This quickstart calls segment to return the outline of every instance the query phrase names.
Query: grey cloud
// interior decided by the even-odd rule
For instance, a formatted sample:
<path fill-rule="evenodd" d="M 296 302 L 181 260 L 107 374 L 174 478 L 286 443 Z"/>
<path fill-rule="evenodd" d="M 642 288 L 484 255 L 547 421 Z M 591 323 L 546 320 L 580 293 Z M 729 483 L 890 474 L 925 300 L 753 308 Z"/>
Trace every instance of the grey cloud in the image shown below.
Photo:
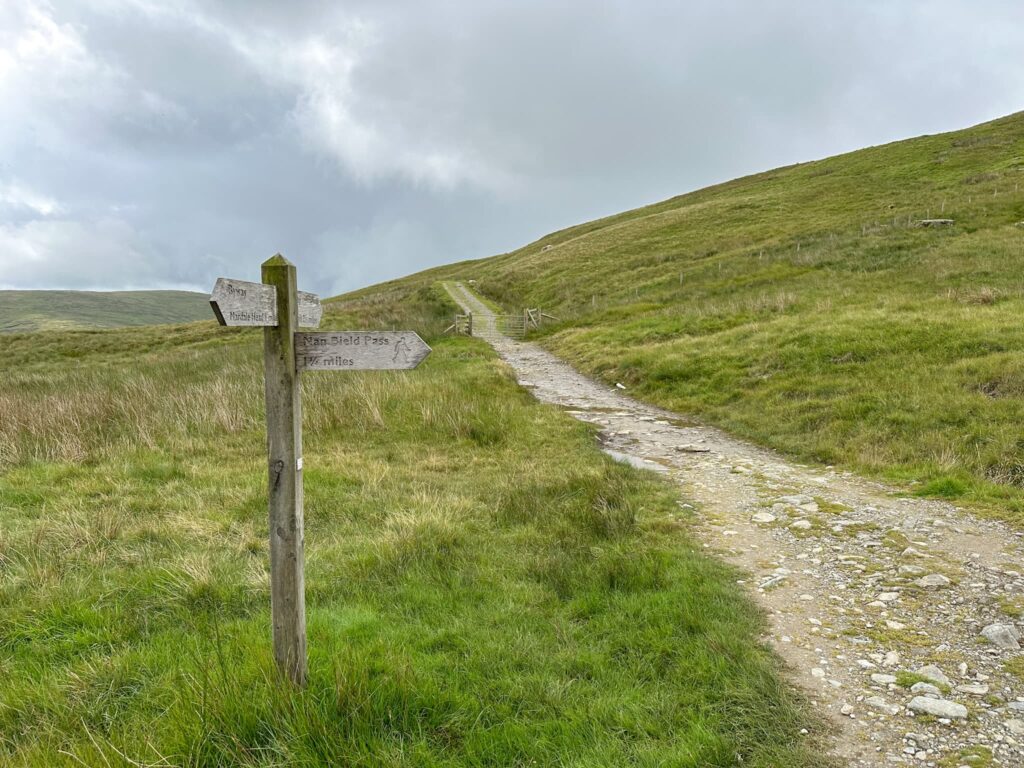
<path fill-rule="evenodd" d="M 8 116 L 0 125 L 0 285 L 12 287 L 208 287 L 219 273 L 252 278 L 260 260 L 280 249 L 301 265 L 306 287 L 331 294 L 443 262 L 504 252 L 548 231 L 746 173 L 910 135 L 952 129 L 1021 109 L 1024 67 L 1017 55 L 1024 8 L 1009 2 L 700 2 L 681 4 L 653 2 L 293 2 L 209 0 L 97 0 L 91 3 L 0 0 L 0 94 Z"/>

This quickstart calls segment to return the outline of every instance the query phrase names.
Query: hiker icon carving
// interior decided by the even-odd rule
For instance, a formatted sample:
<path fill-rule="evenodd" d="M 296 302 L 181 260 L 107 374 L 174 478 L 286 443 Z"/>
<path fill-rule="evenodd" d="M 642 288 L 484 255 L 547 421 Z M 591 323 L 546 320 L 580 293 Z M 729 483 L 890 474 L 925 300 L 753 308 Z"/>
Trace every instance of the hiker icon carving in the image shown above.
<path fill-rule="evenodd" d="M 404 337 L 398 339 L 398 341 L 395 346 L 395 352 L 392 358 L 392 362 L 402 365 L 408 362 L 409 348 Z"/>

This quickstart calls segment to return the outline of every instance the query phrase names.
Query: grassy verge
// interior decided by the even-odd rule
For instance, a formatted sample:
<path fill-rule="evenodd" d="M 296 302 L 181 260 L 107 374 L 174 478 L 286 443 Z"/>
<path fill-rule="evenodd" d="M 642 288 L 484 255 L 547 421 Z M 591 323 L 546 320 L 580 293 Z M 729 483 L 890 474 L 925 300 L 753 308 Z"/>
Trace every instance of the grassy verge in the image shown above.
<path fill-rule="evenodd" d="M 269 648 L 260 335 L 199 324 L 178 328 L 0 337 L 0 695 L 0 761 L 7 765 L 370 766 L 556 765 L 805 766 L 822 764 L 800 729 L 814 727 L 780 677 L 777 661 L 759 642 L 763 618 L 735 589 L 733 572 L 695 549 L 673 490 L 657 479 L 610 461 L 596 450 L 588 428 L 527 396 L 481 341 L 436 337 L 450 310 L 430 287 L 411 295 L 365 296 L 328 307 L 330 327 L 413 326 L 431 340 L 435 353 L 412 374 L 307 375 L 304 381 L 307 569 L 311 677 L 308 690 L 297 694 L 276 682 Z"/>

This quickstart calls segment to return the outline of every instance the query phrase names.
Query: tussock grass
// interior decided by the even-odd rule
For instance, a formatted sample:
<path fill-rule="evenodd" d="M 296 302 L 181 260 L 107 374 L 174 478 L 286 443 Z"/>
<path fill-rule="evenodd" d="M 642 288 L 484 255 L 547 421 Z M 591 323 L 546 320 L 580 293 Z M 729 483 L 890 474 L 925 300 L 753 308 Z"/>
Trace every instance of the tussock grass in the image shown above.
<path fill-rule="evenodd" d="M 734 590 L 735 573 L 695 549 L 672 488 L 660 480 L 609 460 L 596 449 L 588 427 L 530 399 L 479 340 L 439 338 L 448 307 L 430 286 L 421 291 L 351 300 L 329 307 L 330 327 L 414 327 L 432 342 L 435 353 L 414 373 L 304 376 L 307 587 L 310 653 L 310 687 L 299 693 L 278 681 L 270 654 L 260 333 L 223 331 L 208 323 L 170 328 L 0 338 L 0 523 L 0 763 L 14 766 L 647 765 L 780 767 L 822 764 L 803 726 L 820 733 L 781 678 L 778 660 L 761 644 L 762 616 Z"/>

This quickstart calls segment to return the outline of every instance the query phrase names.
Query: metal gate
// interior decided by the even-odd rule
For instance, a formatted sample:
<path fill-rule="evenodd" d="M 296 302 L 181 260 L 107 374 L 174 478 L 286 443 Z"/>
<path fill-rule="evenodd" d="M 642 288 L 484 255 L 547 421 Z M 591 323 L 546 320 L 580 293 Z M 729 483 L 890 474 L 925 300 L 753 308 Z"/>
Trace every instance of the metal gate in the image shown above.
<path fill-rule="evenodd" d="M 525 313 L 522 314 L 506 314 L 494 316 L 495 328 L 498 332 L 515 339 L 521 339 L 525 337 L 527 329 L 527 317 Z"/>

